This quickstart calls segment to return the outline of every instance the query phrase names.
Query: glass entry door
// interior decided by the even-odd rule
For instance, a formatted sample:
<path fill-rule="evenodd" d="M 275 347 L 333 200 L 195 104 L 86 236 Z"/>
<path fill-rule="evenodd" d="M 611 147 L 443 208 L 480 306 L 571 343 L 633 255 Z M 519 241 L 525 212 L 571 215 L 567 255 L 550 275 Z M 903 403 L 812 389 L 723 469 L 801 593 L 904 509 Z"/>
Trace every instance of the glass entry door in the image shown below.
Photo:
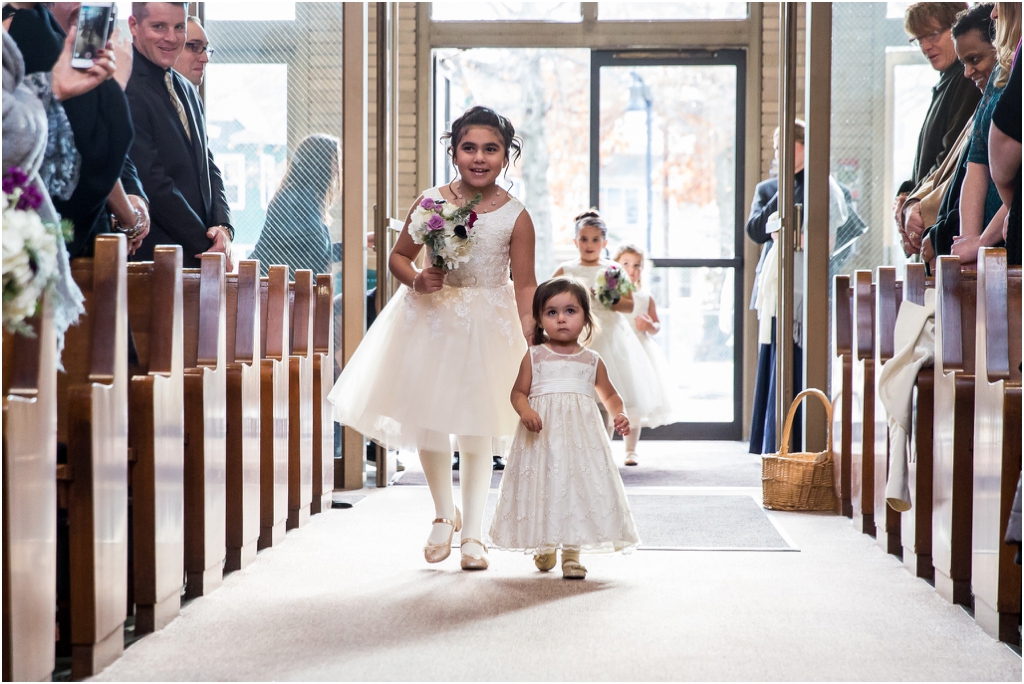
<path fill-rule="evenodd" d="M 744 199 L 737 190 L 743 186 L 745 54 L 737 49 L 717 52 L 658 55 L 595 51 L 591 59 L 591 203 L 599 207 L 609 226 L 610 248 L 626 242 L 642 247 L 649 256 L 645 284 L 655 298 L 662 329 L 655 337 L 667 356 L 685 422 L 642 432 L 646 439 L 741 439 L 742 391 L 743 232 Z"/>

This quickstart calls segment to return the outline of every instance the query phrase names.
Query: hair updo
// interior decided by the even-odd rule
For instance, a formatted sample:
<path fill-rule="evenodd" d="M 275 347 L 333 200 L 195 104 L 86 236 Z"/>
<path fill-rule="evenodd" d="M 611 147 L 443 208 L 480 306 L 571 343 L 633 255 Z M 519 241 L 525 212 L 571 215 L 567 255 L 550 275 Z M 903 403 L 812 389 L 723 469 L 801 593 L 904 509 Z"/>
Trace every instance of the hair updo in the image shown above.
<path fill-rule="evenodd" d="M 608 231 L 607 225 L 597 209 L 592 207 L 576 216 L 574 220 L 575 224 L 574 235 L 578 236 L 583 227 L 590 226 L 594 227 L 600 230 L 603 238 L 607 239 Z"/>
<path fill-rule="evenodd" d="M 451 130 L 442 135 L 441 140 L 446 141 L 450 140 L 448 154 L 454 165 L 456 149 L 470 127 L 482 126 L 494 129 L 502 139 L 505 148 L 504 152 L 505 162 L 516 162 L 520 157 L 522 149 L 522 140 L 516 136 L 514 127 L 508 119 L 489 108 L 481 106 L 473 106 L 465 112 L 451 124 Z"/>

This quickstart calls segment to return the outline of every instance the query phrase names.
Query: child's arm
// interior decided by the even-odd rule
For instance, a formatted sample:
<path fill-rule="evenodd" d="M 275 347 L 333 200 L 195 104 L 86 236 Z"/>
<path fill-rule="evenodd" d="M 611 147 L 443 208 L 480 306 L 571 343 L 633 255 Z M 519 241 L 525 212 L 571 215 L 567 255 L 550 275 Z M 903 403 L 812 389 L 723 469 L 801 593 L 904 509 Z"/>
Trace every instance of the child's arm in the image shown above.
<path fill-rule="evenodd" d="M 595 386 L 598 393 L 609 414 L 613 416 L 613 424 L 617 432 L 621 435 L 628 435 L 630 431 L 629 420 L 624 411 L 623 402 L 610 380 L 603 360 L 598 360 L 597 374 Z"/>
<path fill-rule="evenodd" d="M 564 275 L 564 268 L 560 265 L 557 270 L 553 273 L 551 277 L 553 278 L 558 277 Z"/>
<path fill-rule="evenodd" d="M 611 308 L 614 311 L 622 313 L 632 313 L 634 306 L 634 302 L 632 293 L 627 293 L 621 297 L 619 301 L 614 304 Z"/>
<path fill-rule="evenodd" d="M 510 398 L 513 407 L 519 415 L 524 426 L 532 432 L 538 433 L 543 429 L 541 417 L 529 404 L 528 397 L 532 383 L 532 366 L 529 350 L 521 363 L 518 376 L 512 389 Z"/>
<path fill-rule="evenodd" d="M 660 322 L 657 313 L 655 301 L 651 296 L 648 309 L 647 314 L 642 314 L 637 317 L 637 325 L 638 329 L 651 335 L 657 334 L 660 330 Z"/>
<path fill-rule="evenodd" d="M 416 291 L 424 294 L 436 291 L 441 289 L 444 281 L 444 271 L 431 266 L 419 271 L 414 264 L 423 246 L 415 243 L 409 234 L 408 229 L 412 214 L 422 200 L 421 195 L 410 209 L 399 237 L 389 256 L 388 264 L 390 272 L 403 284 Z"/>

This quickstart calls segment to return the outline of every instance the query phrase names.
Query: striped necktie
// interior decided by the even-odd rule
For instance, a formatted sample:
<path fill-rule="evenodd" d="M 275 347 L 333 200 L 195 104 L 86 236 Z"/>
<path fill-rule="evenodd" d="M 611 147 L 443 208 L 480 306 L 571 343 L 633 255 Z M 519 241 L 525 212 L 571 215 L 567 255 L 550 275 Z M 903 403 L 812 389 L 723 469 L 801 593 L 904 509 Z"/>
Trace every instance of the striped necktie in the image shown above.
<path fill-rule="evenodd" d="M 176 110 L 187 137 L 191 140 L 191 133 L 187 115 L 183 106 L 175 90 L 170 70 L 165 73 L 165 84 L 171 97 L 171 101 Z"/>

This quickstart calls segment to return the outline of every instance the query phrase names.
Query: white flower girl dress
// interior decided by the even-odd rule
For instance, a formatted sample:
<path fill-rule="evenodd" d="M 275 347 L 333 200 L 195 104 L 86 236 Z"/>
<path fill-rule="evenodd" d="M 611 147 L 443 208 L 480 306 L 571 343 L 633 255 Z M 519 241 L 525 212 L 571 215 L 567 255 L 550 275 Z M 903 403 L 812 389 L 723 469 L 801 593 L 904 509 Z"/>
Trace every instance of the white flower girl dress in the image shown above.
<path fill-rule="evenodd" d="M 510 275 L 509 247 L 513 228 L 524 206 L 511 196 L 506 204 L 491 212 L 480 214 L 475 225 L 469 260 L 447 274 L 442 290 L 424 295 L 402 286 L 379 315 L 342 372 L 330 394 L 334 420 L 348 426 L 389 449 L 449 451 L 451 435 L 491 437 L 498 449 L 514 432 L 519 419 L 508 398 L 527 347 L 520 322 Z M 438 187 L 425 191 L 422 196 L 442 200 Z"/>
<path fill-rule="evenodd" d="M 596 399 L 595 384 L 599 355 L 585 348 L 574 354 L 560 354 L 543 345 L 530 347 L 532 382 L 529 398 L 530 406 L 540 414 L 543 428 L 540 433 L 533 433 L 520 424 L 515 433 L 500 487 L 498 502 L 490 530 L 491 544 L 500 549 L 542 553 L 560 548 L 592 552 L 613 552 L 632 548 L 640 543 Z"/>
<path fill-rule="evenodd" d="M 633 292 L 634 308 L 632 312 L 626 315 L 655 373 L 656 383 L 651 388 L 655 396 L 657 407 L 640 423 L 644 427 L 654 427 L 682 421 L 683 417 L 679 410 L 678 391 L 675 386 L 673 371 L 661 346 L 645 331 L 637 329 L 636 320 L 639 315 L 648 313 L 652 296 L 647 290 L 639 289 Z"/>

